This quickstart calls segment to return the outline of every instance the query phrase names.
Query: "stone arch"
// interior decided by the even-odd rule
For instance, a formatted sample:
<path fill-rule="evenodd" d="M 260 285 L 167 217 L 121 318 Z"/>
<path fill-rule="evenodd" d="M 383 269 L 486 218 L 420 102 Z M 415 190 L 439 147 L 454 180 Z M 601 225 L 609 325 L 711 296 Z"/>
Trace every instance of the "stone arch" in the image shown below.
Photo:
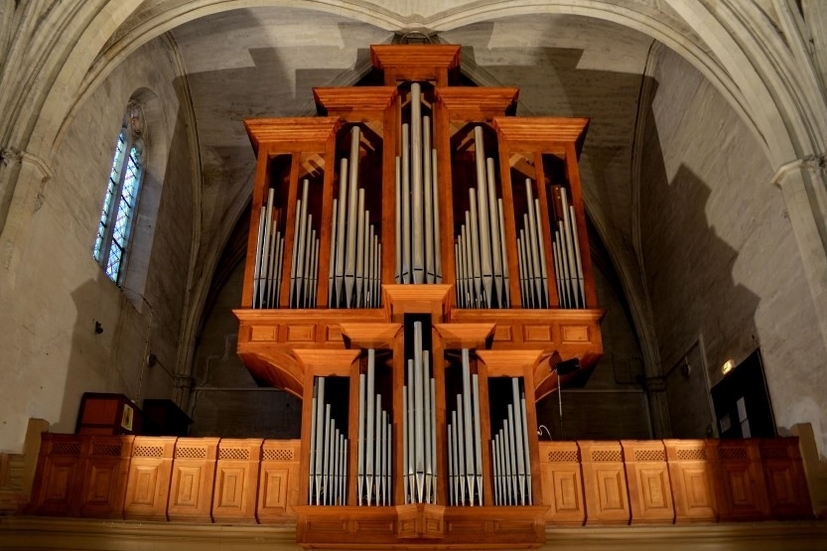
<path fill-rule="evenodd" d="M 783 101 L 784 90 L 769 91 L 763 80 L 770 75 L 758 75 L 749 61 L 764 55 L 764 46 L 743 27 L 740 43 L 736 43 L 725 26 L 699 2 L 689 6 L 679 2 L 668 2 L 689 25 L 681 28 L 674 15 L 648 6 L 625 7 L 606 0 L 586 0 L 576 7 L 560 0 L 548 0 L 529 3 L 500 3 L 491 1 L 480 4 L 463 3 L 448 10 L 426 16 L 397 16 L 367 1 L 349 2 L 338 0 L 309 4 L 285 0 L 275 2 L 263 0 L 202 0 L 148 16 L 106 46 L 105 50 L 87 66 L 89 70 L 77 88 L 80 95 L 88 93 L 115 66 L 142 44 L 182 24 L 213 14 L 236 9 L 263 6 L 294 7 L 337 14 L 393 31 L 422 25 L 437 30 L 447 30 L 470 24 L 514 15 L 548 13 L 566 13 L 609 21 L 637 30 L 663 43 L 680 54 L 710 80 L 768 148 L 768 153 L 775 164 L 791 159 L 793 148 L 789 136 L 778 136 L 779 108 L 773 98 Z M 749 90 L 750 96 L 745 95 L 741 90 Z M 768 27 L 769 22 L 757 21 Z"/>

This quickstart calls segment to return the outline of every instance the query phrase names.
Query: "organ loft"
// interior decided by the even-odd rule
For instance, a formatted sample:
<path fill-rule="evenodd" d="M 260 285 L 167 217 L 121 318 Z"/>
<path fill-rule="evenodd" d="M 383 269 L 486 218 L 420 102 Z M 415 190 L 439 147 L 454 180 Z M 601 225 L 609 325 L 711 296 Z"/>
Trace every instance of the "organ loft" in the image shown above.
<path fill-rule="evenodd" d="M 383 75 L 384 85 L 314 89 L 317 117 L 246 120 L 245 125 L 257 157 L 242 302 L 235 313 L 240 323 L 238 353 L 259 384 L 280 387 L 302 399 L 301 457 L 296 511 L 298 542 L 306 546 L 409 545 L 467 546 L 540 545 L 545 539 L 544 517 L 549 504 L 541 483 L 535 403 L 579 372 L 592 369 L 602 353 L 600 322 L 605 312 L 597 304 L 577 161 L 590 123 L 586 118 L 516 117 L 517 87 L 459 87 L 459 45 L 383 45 L 370 48 L 374 69 Z"/>

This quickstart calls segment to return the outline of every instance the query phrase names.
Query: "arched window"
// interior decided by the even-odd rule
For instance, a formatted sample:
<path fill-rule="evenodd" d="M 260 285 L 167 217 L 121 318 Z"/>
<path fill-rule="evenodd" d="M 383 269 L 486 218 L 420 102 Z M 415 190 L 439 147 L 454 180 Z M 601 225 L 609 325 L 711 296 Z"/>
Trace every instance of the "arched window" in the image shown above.
<path fill-rule="evenodd" d="M 105 271 L 108 277 L 118 285 L 122 284 L 128 257 L 131 234 L 139 199 L 144 166 L 143 111 L 139 102 L 131 101 L 127 107 L 114 155 L 93 253 L 95 259 Z"/>

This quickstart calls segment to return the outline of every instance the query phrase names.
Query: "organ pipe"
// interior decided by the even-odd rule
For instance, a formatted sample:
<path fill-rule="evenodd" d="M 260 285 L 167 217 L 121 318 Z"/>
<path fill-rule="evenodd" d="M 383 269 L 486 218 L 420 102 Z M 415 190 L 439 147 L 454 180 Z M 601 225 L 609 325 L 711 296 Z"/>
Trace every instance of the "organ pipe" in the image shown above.
<path fill-rule="evenodd" d="M 504 237 L 504 227 L 500 204 L 502 200 L 496 197 L 496 173 L 494 159 L 485 157 L 485 147 L 482 127 L 478 126 L 474 128 L 475 167 L 476 185 L 469 186 L 468 195 L 469 208 L 465 213 L 465 224 L 460 227 L 460 233 L 457 237 L 458 249 L 457 272 L 456 299 L 458 305 L 463 308 L 509 308 L 510 302 L 507 279 L 507 268 L 506 241 Z"/>
<path fill-rule="evenodd" d="M 499 429 L 491 440 L 495 494 L 494 505 L 533 505 L 532 479 L 525 397 L 521 378 L 511 378 L 511 401 L 507 405 L 505 418 L 492 420 L 492 427 L 500 425 Z"/>
<path fill-rule="evenodd" d="M 560 203 L 562 215 L 562 219 L 557 221 L 557 227 L 554 235 L 552 248 L 554 255 L 556 282 L 562 308 L 585 308 L 585 285 L 574 206 L 568 204 L 567 192 L 565 188 L 560 187 Z"/>
<path fill-rule="evenodd" d="M 375 308 L 380 306 L 379 278 L 381 273 L 381 248 L 376 227 L 372 224 L 370 211 L 366 209 L 366 190 L 359 187 L 359 163 L 361 131 L 357 125 L 350 130 L 351 138 L 349 156 L 340 160 L 339 171 L 339 192 L 334 204 L 331 226 L 329 289 L 329 306 L 335 308 Z"/>
<path fill-rule="evenodd" d="M 253 308 L 273 308 L 277 306 L 282 274 L 283 234 L 278 229 L 279 212 L 275 205 L 274 189 L 269 189 L 266 205 L 261 207 L 256 245 L 256 253 L 254 271 Z"/>
<path fill-rule="evenodd" d="M 461 393 L 456 394 L 456 407 L 451 413 L 451 420 L 447 428 L 449 444 L 449 502 L 453 505 L 483 505 L 483 474 L 480 430 L 481 414 L 478 375 L 470 373 L 470 349 L 462 349 L 461 379 L 462 383 Z"/>
<path fill-rule="evenodd" d="M 422 323 L 417 321 L 414 325 L 414 357 L 407 360 L 407 380 L 402 394 L 406 396 L 403 423 L 407 452 L 404 458 L 403 475 L 407 480 L 405 484 L 408 492 L 405 497 L 406 503 L 436 503 L 436 450 L 435 417 L 436 409 L 433 405 L 435 398 L 435 383 L 431 375 L 430 360 L 430 351 L 423 349 Z"/>
<path fill-rule="evenodd" d="M 391 473 L 392 457 L 392 424 L 391 417 L 382 405 L 382 396 L 376 389 L 376 362 L 374 349 L 368 349 L 367 364 L 367 372 L 359 375 L 359 385 L 357 463 L 357 506 L 382 506 L 390 504 L 392 493 Z"/>
<path fill-rule="evenodd" d="M 422 88 L 420 83 L 414 81 L 411 85 L 410 104 L 410 122 L 402 125 L 401 155 L 396 157 L 396 185 L 397 193 L 395 207 L 396 266 L 394 278 L 397 283 L 442 283 L 442 270 L 437 159 L 437 151 L 434 147 L 432 118 L 423 114 Z"/>
<path fill-rule="evenodd" d="M 333 417 L 331 413 L 331 404 L 326 401 L 325 392 L 325 377 L 315 377 L 312 404 L 309 467 L 309 487 L 308 504 L 313 505 L 344 505 L 346 501 L 347 451 L 346 427 L 343 421 Z"/>

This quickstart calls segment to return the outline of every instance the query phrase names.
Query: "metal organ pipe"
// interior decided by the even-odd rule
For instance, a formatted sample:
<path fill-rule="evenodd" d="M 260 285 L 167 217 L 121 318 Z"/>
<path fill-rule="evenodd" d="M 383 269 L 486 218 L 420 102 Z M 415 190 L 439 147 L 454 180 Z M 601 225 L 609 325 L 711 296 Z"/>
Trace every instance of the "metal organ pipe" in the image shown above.
<path fill-rule="evenodd" d="M 318 281 L 318 268 L 319 240 L 313 227 L 313 215 L 308 213 L 308 196 L 309 180 L 304 179 L 302 183 L 302 194 L 296 205 L 290 279 L 289 300 L 290 308 L 311 308 L 316 306 L 316 285 Z M 271 221 L 263 223 L 264 235 L 259 244 L 262 252 L 256 256 L 261 259 L 261 265 L 257 266 L 258 284 L 254 292 L 258 297 L 258 301 L 254 298 L 254 307 L 265 308 L 277 307 L 281 289 L 284 249 L 284 239 L 277 227 L 276 217 L 275 210 L 271 208 L 264 208 L 265 217 L 272 216 Z M 271 188 L 267 205 L 273 206 L 273 191 Z"/>
<path fill-rule="evenodd" d="M 390 474 L 392 462 L 392 423 L 388 412 L 382 408 L 382 396 L 376 389 L 376 362 L 374 349 L 368 349 L 367 366 L 367 373 L 360 374 L 359 385 L 357 461 L 357 506 L 390 505 L 392 489 Z"/>
<path fill-rule="evenodd" d="M 456 395 L 456 407 L 451 413 L 451 420 L 447 429 L 449 437 L 449 502 L 453 505 L 483 505 L 483 478 L 480 430 L 480 412 L 478 375 L 470 373 L 470 349 L 462 349 L 462 392 Z"/>
<path fill-rule="evenodd" d="M 359 212 L 357 209 L 358 205 L 358 171 L 360 132 L 359 126 L 354 126 L 351 131 L 351 140 L 350 155 L 348 165 L 349 172 L 348 177 L 349 184 L 348 189 L 348 205 L 347 236 L 344 244 L 345 250 L 345 273 L 344 277 L 345 307 L 349 307 L 353 304 L 352 299 L 355 282 L 357 233 Z"/>
<path fill-rule="evenodd" d="M 423 349 L 422 322 L 414 322 L 414 359 L 407 359 L 407 380 L 403 390 L 406 397 L 403 421 L 407 451 L 404 457 L 403 475 L 406 479 L 406 503 L 436 503 L 436 453 L 435 414 L 436 410 L 434 406 L 435 388 L 430 367 L 430 352 Z"/>
<path fill-rule="evenodd" d="M 402 193 L 401 180 L 401 161 L 400 157 L 396 157 L 395 162 L 395 241 L 396 245 L 395 250 L 395 283 L 402 284 L 402 209 L 400 197 Z"/>
<path fill-rule="evenodd" d="M 433 190 L 431 182 L 432 177 L 431 162 L 431 131 L 430 118 L 427 116 L 422 117 L 423 127 L 423 153 L 422 157 L 423 161 L 423 171 L 422 169 L 423 181 L 422 185 L 424 200 L 424 235 L 425 271 L 425 283 L 435 283 L 436 278 L 434 252 L 434 229 Z"/>
<path fill-rule="evenodd" d="M 499 226 L 501 234 L 500 238 L 502 246 L 503 276 L 505 299 L 502 303 L 502 308 L 507 308 L 510 304 L 509 264 L 506 249 L 505 228 L 503 210 L 503 204 L 502 199 L 498 199 L 498 210 Z"/>
<path fill-rule="evenodd" d="M 313 505 L 342 505 L 346 504 L 347 452 L 346 428 L 342 431 L 337 425 L 338 420 L 332 417 L 331 406 L 325 399 L 325 377 L 315 377 L 312 404 L 309 468 L 309 489 L 308 504 Z"/>
<path fill-rule="evenodd" d="M 578 286 L 580 293 L 580 306 L 585 308 L 585 298 L 584 279 L 580 249 L 578 236 L 578 232 L 574 208 L 574 205 L 569 205 L 570 215 L 569 217 L 572 239 L 574 246 L 574 250 L 575 262 L 577 273 Z"/>
<path fill-rule="evenodd" d="M 357 214 L 358 212 L 355 248 L 356 257 L 354 270 L 355 292 L 355 305 L 362 305 L 362 297 L 364 273 L 365 237 L 366 232 L 365 223 L 365 212 L 364 208 L 365 200 L 365 196 L 364 189 L 358 189 Z"/>
<path fill-rule="evenodd" d="M 441 247 L 441 234 L 439 214 L 439 199 L 438 170 L 437 161 L 438 157 L 436 149 L 432 149 L 431 154 L 432 160 L 431 164 L 432 172 L 433 217 L 434 234 L 435 283 L 442 283 L 443 274 L 442 270 Z"/>
<path fill-rule="evenodd" d="M 402 124 L 402 158 L 401 162 L 402 170 L 402 192 L 401 196 L 397 196 L 396 201 L 401 203 L 400 209 L 402 212 L 402 249 L 403 253 L 402 262 L 402 271 L 400 275 L 401 282 L 407 284 L 412 282 L 411 249 L 411 220 L 410 197 L 410 129 L 409 124 Z M 398 241 L 396 246 L 399 247 Z"/>
<path fill-rule="evenodd" d="M 563 308 L 585 308 L 585 292 L 581 253 L 579 243 L 578 231 L 574 206 L 568 204 L 566 188 L 560 187 L 560 202 L 562 214 L 562 219 L 558 220 L 553 242 L 553 249 L 555 264 L 556 283 Z"/>
<path fill-rule="evenodd" d="M 379 283 L 381 271 L 381 246 L 376 229 L 370 222 L 370 211 L 365 208 L 366 195 L 365 188 L 359 188 L 359 159 L 361 131 L 357 125 L 351 129 L 351 139 L 349 157 L 341 159 L 339 171 L 339 190 L 338 199 L 334 199 L 330 251 L 331 266 L 329 276 L 333 280 L 329 285 L 329 305 L 333 308 L 374 308 L 380 305 Z M 312 295 L 315 304 L 315 287 Z"/>
<path fill-rule="evenodd" d="M 486 160 L 484 154 L 483 137 L 482 128 L 478 126 L 474 129 L 476 155 L 475 162 L 477 181 L 476 194 L 478 211 L 477 215 L 480 257 L 480 268 L 482 272 L 483 294 L 481 302 L 484 307 L 491 307 L 493 295 L 493 285 L 494 275 L 492 269 L 491 238 L 488 208 L 489 201 L 486 168 Z"/>
<path fill-rule="evenodd" d="M 508 308 L 510 304 L 508 285 L 506 246 L 503 236 L 504 227 L 500 204 L 501 200 L 496 197 L 496 173 L 494 159 L 485 157 L 484 133 L 480 125 L 474 128 L 475 165 L 476 185 L 469 188 L 469 208 L 465 213 L 465 225 L 461 227 L 456 243 L 460 244 L 458 253 L 463 256 L 464 266 L 460 260 L 457 264 L 464 272 L 457 274 L 456 299 L 461 308 Z"/>
<path fill-rule="evenodd" d="M 495 168 L 493 158 L 488 158 L 486 163 L 488 212 L 490 217 L 491 251 L 492 257 L 492 267 L 496 297 L 503 297 L 503 262 L 508 263 L 503 257 L 503 251 L 499 219 L 495 186 Z"/>
<path fill-rule="evenodd" d="M 329 254 L 328 294 L 329 299 L 330 301 L 334 297 L 335 285 L 335 271 L 336 249 L 335 245 L 337 238 L 338 199 L 334 198 L 332 208 L 331 237 L 331 244 Z"/>
<path fill-rule="evenodd" d="M 480 263 L 479 238 L 479 232 L 476 203 L 476 190 L 472 187 L 469 191 L 469 211 L 466 212 L 466 219 L 467 225 L 470 229 L 470 246 L 473 287 L 475 294 L 472 300 L 473 307 L 479 308 L 483 308 L 482 281 L 482 273 Z"/>
<path fill-rule="evenodd" d="M 301 198 L 297 205 L 298 218 L 297 219 L 297 231 L 294 235 L 294 245 L 295 261 L 292 267 L 291 280 L 291 289 L 290 306 L 296 308 L 300 307 L 298 302 L 302 292 L 300 280 L 303 276 L 305 256 L 305 235 L 307 228 L 307 211 L 308 189 L 308 181 L 304 180 L 302 184 L 302 189 Z"/>
<path fill-rule="evenodd" d="M 511 402 L 507 404 L 507 417 L 497 420 L 502 426 L 491 440 L 495 488 L 495 505 L 533 505 L 531 464 L 528 440 L 528 431 L 524 391 L 521 378 L 511 378 Z"/>
<path fill-rule="evenodd" d="M 278 228 L 278 210 L 275 206 L 275 190 L 271 188 L 268 192 L 266 204 L 261 207 L 255 253 L 252 306 L 254 308 L 272 308 L 277 307 L 281 278 L 283 242 L 283 237 Z"/>
<path fill-rule="evenodd" d="M 402 124 L 402 151 L 396 162 L 399 169 L 397 173 L 396 221 L 397 261 L 395 280 L 399 283 L 442 283 L 442 271 L 437 159 L 436 151 L 433 147 L 433 127 L 431 117 L 422 114 L 422 88 L 420 83 L 411 83 L 410 122 Z"/>
<path fill-rule="evenodd" d="M 526 202 L 528 218 L 528 227 L 529 247 L 531 251 L 532 275 L 536 299 L 535 301 L 539 308 L 548 308 L 547 295 L 543 293 L 542 279 L 540 265 L 540 250 L 542 246 L 538 230 L 537 221 L 535 217 L 535 213 L 533 192 L 531 179 L 526 178 Z"/>
<path fill-rule="evenodd" d="M 262 244 L 264 237 L 264 225 L 267 219 L 266 214 L 267 207 L 262 206 L 260 210 L 259 224 L 257 236 L 257 241 L 255 250 L 256 254 L 254 268 L 254 273 L 253 282 L 254 286 L 253 293 L 253 306 L 254 308 L 258 307 L 261 302 L 259 294 L 261 286 L 261 267 L 263 250 L 262 249 Z"/>
<path fill-rule="evenodd" d="M 541 271 L 542 289 L 543 296 L 545 299 L 546 308 L 550 307 L 548 288 L 548 270 L 546 260 L 544 242 L 543 222 L 542 221 L 539 199 L 535 198 L 534 201 L 534 207 L 538 240 L 537 244 L 539 252 L 539 259 Z"/>

